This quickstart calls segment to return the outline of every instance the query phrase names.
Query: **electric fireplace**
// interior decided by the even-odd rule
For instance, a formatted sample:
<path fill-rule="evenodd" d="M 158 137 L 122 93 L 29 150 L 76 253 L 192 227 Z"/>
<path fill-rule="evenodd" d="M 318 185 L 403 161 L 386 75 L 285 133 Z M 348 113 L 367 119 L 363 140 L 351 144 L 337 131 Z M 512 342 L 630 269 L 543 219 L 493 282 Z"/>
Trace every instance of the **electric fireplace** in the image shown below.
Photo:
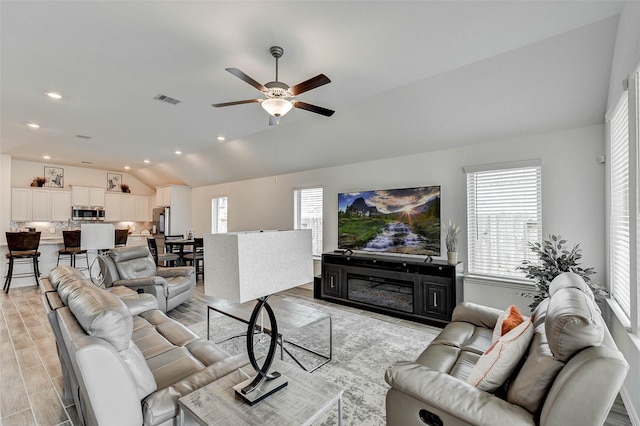
<path fill-rule="evenodd" d="M 383 277 L 354 274 L 349 274 L 347 278 L 347 298 L 352 301 L 364 303 L 371 305 L 403 312 L 414 313 L 413 303 L 414 283 L 411 281 Z"/>

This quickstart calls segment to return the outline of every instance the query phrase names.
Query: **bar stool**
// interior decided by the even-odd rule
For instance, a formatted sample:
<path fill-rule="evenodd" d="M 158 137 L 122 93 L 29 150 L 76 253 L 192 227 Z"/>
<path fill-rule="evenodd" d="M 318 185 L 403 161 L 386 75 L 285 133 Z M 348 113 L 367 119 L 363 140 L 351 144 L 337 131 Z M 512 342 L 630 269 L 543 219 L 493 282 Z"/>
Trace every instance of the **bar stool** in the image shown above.
<path fill-rule="evenodd" d="M 6 232 L 6 238 L 9 252 L 5 255 L 9 261 L 8 270 L 3 289 L 8 294 L 12 277 L 20 278 L 32 275 L 31 273 L 17 273 L 14 275 L 13 270 L 15 262 L 22 263 L 32 262 L 33 266 L 33 274 L 37 286 L 38 285 L 39 269 L 38 259 L 41 253 L 38 251 L 41 232 Z"/>
<path fill-rule="evenodd" d="M 65 248 L 58 251 L 57 265 L 59 266 L 60 256 L 69 256 L 70 266 L 76 267 L 76 259 L 84 256 L 87 265 L 86 268 L 77 268 L 80 270 L 88 270 L 89 267 L 87 251 L 81 249 L 81 230 L 72 230 L 68 231 L 62 231 L 64 244 Z"/>
<path fill-rule="evenodd" d="M 128 238 L 128 229 L 115 229 L 115 245 L 116 247 L 121 246 L 126 246 Z"/>
<path fill-rule="evenodd" d="M 199 274 L 204 278 L 204 257 L 203 242 L 203 238 L 194 238 L 194 250 L 192 253 L 188 253 L 184 255 L 184 259 L 194 267 L 196 274 L 196 279 Z"/>
<path fill-rule="evenodd" d="M 155 238 L 148 238 L 147 243 L 150 251 L 154 259 L 157 268 L 160 262 L 167 266 L 175 265 L 180 256 L 174 253 L 158 253 L 157 243 Z"/>

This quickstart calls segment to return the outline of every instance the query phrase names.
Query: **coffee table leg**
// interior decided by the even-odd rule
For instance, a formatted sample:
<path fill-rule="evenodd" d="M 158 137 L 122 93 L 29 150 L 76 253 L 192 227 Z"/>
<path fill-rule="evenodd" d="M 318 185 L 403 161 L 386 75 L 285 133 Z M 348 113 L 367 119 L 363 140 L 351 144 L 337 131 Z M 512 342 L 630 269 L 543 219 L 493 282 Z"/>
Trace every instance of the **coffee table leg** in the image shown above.
<path fill-rule="evenodd" d="M 342 396 L 340 396 L 340 397 L 338 400 L 338 426 L 342 426 L 343 422 L 342 421 L 343 417 L 342 408 Z"/>
<path fill-rule="evenodd" d="M 207 307 L 207 340 L 210 340 L 210 307 Z"/>

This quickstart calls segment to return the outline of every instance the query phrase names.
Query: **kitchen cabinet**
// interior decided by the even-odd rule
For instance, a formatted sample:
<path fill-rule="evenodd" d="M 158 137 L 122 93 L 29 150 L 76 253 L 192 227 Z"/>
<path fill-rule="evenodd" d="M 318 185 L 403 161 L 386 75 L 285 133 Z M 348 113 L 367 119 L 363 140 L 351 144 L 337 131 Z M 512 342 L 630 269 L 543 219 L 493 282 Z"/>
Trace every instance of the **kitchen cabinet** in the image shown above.
<path fill-rule="evenodd" d="M 101 188 L 96 188 L 77 186 L 72 186 L 72 197 L 74 206 L 80 206 L 103 207 L 105 206 L 105 189 Z"/>
<path fill-rule="evenodd" d="M 11 219 L 14 221 L 27 221 L 31 220 L 31 210 L 32 202 L 31 189 L 27 188 L 12 188 L 11 212 Z"/>
<path fill-rule="evenodd" d="M 11 219 L 18 222 L 33 221 L 65 221 L 69 219 L 71 211 L 71 192 L 57 189 L 31 188 L 12 188 L 11 211 L 12 209 Z"/>
<path fill-rule="evenodd" d="M 51 221 L 51 191 L 44 189 L 34 189 L 31 191 L 32 197 L 32 211 L 31 220 L 36 221 Z"/>
<path fill-rule="evenodd" d="M 138 222 L 149 222 L 152 220 L 151 215 L 151 211 L 150 207 L 151 197 L 147 196 L 143 196 L 135 195 L 134 198 L 134 220 Z"/>
<path fill-rule="evenodd" d="M 171 206 L 171 186 L 167 186 L 165 187 L 161 187 L 157 188 L 156 195 L 156 206 L 161 207 L 167 207 Z"/>
<path fill-rule="evenodd" d="M 69 221 L 71 214 L 71 193 L 68 191 L 63 191 L 51 190 L 51 221 Z"/>
<path fill-rule="evenodd" d="M 129 194 L 124 194 L 120 196 L 120 220 L 127 221 L 135 221 L 135 203 L 134 196 Z"/>
<path fill-rule="evenodd" d="M 110 195 L 108 192 L 105 196 L 105 221 L 109 222 L 128 221 L 146 222 L 150 221 L 150 197 L 148 196 L 115 193 Z"/>

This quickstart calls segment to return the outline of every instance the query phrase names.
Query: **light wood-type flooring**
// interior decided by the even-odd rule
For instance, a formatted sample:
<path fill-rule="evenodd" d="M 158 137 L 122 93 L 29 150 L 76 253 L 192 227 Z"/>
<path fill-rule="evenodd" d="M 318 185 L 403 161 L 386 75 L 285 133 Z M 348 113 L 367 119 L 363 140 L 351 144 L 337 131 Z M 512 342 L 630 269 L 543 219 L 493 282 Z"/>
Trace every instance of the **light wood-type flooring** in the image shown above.
<path fill-rule="evenodd" d="M 36 286 L 11 289 L 9 294 L 0 293 L 0 426 L 23 426 L 32 425 L 47 426 L 62 425 L 66 426 L 81 425 L 73 402 L 62 398 L 62 377 L 54 337 L 44 311 L 39 290 Z M 173 310 L 168 315 L 188 326 L 206 320 L 206 297 L 203 293 L 203 281 L 199 280 L 196 290 L 196 297 Z M 631 425 L 622 402 L 619 397 L 605 425 L 612 426 Z M 309 286 L 288 290 L 285 295 L 314 300 Z M 395 322 L 402 321 L 395 318 L 335 305 L 333 306 L 366 316 L 373 316 L 384 321 Z M 403 321 L 406 325 L 415 324 Z"/>

